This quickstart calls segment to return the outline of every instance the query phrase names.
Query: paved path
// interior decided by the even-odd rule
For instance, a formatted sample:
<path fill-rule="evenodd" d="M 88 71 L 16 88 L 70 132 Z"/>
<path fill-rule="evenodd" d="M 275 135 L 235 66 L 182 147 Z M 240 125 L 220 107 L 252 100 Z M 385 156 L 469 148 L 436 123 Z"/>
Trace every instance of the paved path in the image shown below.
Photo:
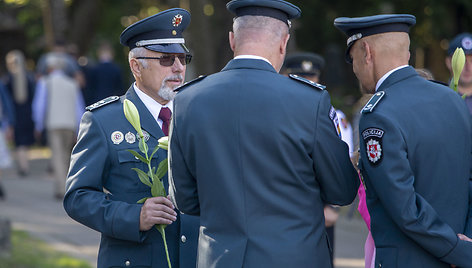
<path fill-rule="evenodd" d="M 73 256 L 87 261 L 95 268 L 99 241 L 99 233 L 75 222 L 66 215 L 61 202 L 54 199 L 53 194 L 53 182 L 50 175 L 47 171 L 48 161 L 48 151 L 42 150 L 34 150 L 30 153 L 32 168 L 32 172 L 28 177 L 20 178 L 12 168 L 1 172 L 1 180 L 8 197 L 4 201 L 0 201 L 0 215 L 11 220 L 14 229 L 24 230 L 45 241 L 57 249 L 65 252 Z M 336 228 L 336 241 L 335 260 L 336 268 L 363 268 L 363 246 L 367 230 L 362 221 L 356 216 L 350 219 L 343 215 L 338 221 Z M 343 209 L 344 215 L 347 209 Z"/>

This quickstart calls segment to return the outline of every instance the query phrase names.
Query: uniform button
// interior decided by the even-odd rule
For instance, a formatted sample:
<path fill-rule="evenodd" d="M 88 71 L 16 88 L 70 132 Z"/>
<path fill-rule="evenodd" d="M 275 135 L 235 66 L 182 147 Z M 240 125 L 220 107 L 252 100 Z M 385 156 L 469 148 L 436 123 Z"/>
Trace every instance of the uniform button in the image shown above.
<path fill-rule="evenodd" d="M 182 235 L 181 238 L 182 243 L 185 243 L 186 241 L 187 240 L 185 235 Z"/>
<path fill-rule="evenodd" d="M 125 262 L 125 266 L 129 267 L 131 264 L 132 263 L 128 260 L 126 261 Z"/>

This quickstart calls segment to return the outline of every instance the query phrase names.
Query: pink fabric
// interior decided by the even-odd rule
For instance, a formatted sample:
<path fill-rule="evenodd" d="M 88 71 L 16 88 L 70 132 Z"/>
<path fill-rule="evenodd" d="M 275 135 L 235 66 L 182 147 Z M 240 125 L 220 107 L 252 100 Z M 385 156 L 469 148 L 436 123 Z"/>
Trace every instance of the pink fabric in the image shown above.
<path fill-rule="evenodd" d="M 366 196 L 365 189 L 360 173 L 359 178 L 361 181 L 358 191 L 359 203 L 358 210 L 365 222 L 369 231 L 365 244 L 365 268 L 374 268 L 375 264 L 375 257 L 376 253 L 375 244 L 370 231 L 370 226 L 371 222 L 370 215 L 366 203 Z"/>
<path fill-rule="evenodd" d="M 359 202 L 358 206 L 358 210 L 365 222 L 370 232 L 370 216 L 366 203 L 366 195 L 364 186 L 361 179 L 361 182 L 358 191 Z M 359 179 L 360 177 L 362 175 L 359 175 Z"/>
<path fill-rule="evenodd" d="M 375 266 L 375 261 L 376 251 L 374 241 L 371 235 L 371 232 L 369 231 L 365 244 L 365 268 L 374 268 Z"/>

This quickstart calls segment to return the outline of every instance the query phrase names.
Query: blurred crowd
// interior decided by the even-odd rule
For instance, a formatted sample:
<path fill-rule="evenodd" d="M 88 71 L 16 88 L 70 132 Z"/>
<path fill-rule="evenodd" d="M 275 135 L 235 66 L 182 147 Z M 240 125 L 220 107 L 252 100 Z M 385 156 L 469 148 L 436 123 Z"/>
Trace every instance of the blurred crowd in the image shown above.
<path fill-rule="evenodd" d="M 52 174 L 55 180 L 54 198 L 61 200 L 64 194 L 65 184 L 65 179 L 69 163 L 70 153 L 75 142 L 81 117 L 87 106 L 109 96 L 123 94 L 123 82 L 121 69 L 114 61 L 113 47 L 107 42 L 100 43 L 96 51 L 96 60 L 80 65 L 73 46 L 67 45 L 63 42 L 58 41 L 50 51 L 40 56 L 34 70 L 28 70 L 24 53 L 19 50 L 13 50 L 7 53 L 5 60 L 7 71 L 0 79 L 0 170 L 7 168 L 15 168 L 20 178 L 25 178 L 31 175 L 28 152 L 31 146 L 47 146 L 51 151 L 51 159 L 48 169 Z M 2 186 L 0 173 L 0 200 L 5 199 L 7 194 Z"/>

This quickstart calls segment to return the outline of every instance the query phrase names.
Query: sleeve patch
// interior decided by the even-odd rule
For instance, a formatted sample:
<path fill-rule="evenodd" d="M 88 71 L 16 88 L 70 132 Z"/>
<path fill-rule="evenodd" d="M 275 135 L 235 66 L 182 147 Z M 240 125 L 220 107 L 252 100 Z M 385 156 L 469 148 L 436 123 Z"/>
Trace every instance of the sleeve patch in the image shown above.
<path fill-rule="evenodd" d="M 381 162 L 383 158 L 382 147 L 382 139 L 385 132 L 384 130 L 377 128 L 366 128 L 362 133 L 362 137 L 366 145 L 366 155 L 369 162 L 372 166 L 377 166 Z"/>
<path fill-rule="evenodd" d="M 341 137 L 342 139 L 341 132 L 338 116 L 337 118 L 337 114 L 334 108 L 334 107 L 331 106 L 329 113 L 330 120 L 332 121 L 337 133 L 340 139 Z"/>

